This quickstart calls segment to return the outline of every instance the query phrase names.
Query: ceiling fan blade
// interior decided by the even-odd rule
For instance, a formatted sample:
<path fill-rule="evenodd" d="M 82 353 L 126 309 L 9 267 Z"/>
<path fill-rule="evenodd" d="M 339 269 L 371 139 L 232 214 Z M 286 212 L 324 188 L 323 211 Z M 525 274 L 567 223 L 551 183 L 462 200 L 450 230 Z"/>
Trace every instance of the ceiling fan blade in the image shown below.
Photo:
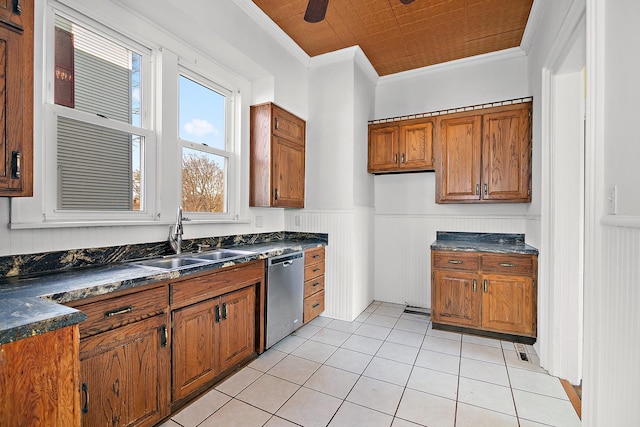
<path fill-rule="evenodd" d="M 307 8 L 304 16 L 304 20 L 311 23 L 316 23 L 322 21 L 325 17 L 328 5 L 328 0 L 309 0 Z"/>
<path fill-rule="evenodd" d="M 413 2 L 415 0 L 400 0 L 402 4 L 403 3 L 405 5 L 407 5 Z"/>

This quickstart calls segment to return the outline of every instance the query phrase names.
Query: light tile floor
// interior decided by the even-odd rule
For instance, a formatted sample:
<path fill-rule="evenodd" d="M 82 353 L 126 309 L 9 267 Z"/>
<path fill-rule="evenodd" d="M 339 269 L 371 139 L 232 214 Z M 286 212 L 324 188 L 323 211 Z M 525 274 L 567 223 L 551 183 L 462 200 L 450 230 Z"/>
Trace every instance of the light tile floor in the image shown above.
<path fill-rule="evenodd" d="M 532 362 L 521 361 L 512 343 L 470 335 L 433 330 L 428 316 L 404 313 L 404 306 L 374 301 L 353 323 L 319 317 L 277 344 L 250 364 L 171 418 L 161 427 L 220 426 L 265 427 L 296 426 L 364 426 L 493 427 L 580 426 L 580 422 L 558 379 L 549 375 L 540 367 L 533 347 L 525 346 Z"/>

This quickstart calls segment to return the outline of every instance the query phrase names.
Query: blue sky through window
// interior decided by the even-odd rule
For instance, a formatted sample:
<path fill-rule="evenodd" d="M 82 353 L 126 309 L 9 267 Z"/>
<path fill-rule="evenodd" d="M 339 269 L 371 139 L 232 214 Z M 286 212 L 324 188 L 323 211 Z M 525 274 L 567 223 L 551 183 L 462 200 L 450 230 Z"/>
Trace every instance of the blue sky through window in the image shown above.
<path fill-rule="evenodd" d="M 179 79 L 179 138 L 187 141 L 204 144 L 211 147 L 225 150 L 225 142 L 224 138 L 225 132 L 225 96 L 218 93 L 186 77 L 181 75 Z"/>

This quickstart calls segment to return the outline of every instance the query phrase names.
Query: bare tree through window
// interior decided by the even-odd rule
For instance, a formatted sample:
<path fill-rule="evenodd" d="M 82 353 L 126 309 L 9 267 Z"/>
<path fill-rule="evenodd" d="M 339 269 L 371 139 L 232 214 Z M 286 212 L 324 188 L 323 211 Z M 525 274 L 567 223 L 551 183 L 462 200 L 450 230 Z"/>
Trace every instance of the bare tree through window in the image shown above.
<path fill-rule="evenodd" d="M 224 212 L 225 208 L 224 193 L 224 170 L 219 166 L 211 155 L 199 154 L 191 150 L 183 152 L 182 177 L 182 205 L 185 211 L 190 212 Z"/>

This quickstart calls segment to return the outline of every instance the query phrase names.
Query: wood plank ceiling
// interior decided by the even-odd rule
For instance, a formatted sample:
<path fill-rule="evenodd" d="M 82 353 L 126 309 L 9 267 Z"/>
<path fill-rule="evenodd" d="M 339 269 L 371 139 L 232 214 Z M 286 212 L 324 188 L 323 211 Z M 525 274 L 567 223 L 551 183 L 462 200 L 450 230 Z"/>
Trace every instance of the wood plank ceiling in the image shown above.
<path fill-rule="evenodd" d="M 330 0 L 325 19 L 318 23 L 309 23 L 303 20 L 308 0 L 252 0 L 261 9 L 311 57 L 352 46 L 359 45 L 381 77 L 387 75 L 472 56 L 519 46 L 521 42 L 533 0 L 417 0 L 406 6 L 398 0 Z"/>

